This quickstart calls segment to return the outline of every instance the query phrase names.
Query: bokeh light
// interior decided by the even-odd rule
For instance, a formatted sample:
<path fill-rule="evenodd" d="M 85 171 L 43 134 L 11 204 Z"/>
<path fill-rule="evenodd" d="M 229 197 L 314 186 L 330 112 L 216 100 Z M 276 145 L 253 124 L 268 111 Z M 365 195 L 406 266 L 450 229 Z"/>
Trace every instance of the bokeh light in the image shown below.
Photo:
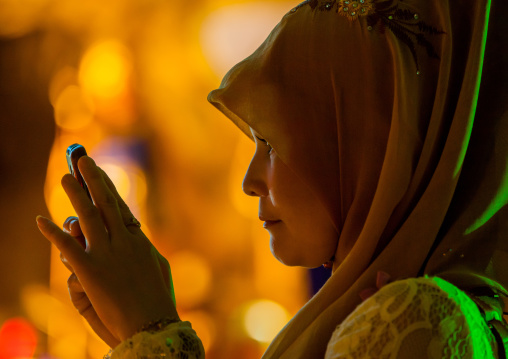
<path fill-rule="evenodd" d="M 129 144 L 121 139 L 117 138 L 111 138 L 98 144 L 91 153 L 98 166 L 105 171 L 114 184 L 116 189 L 121 197 L 129 206 L 129 208 L 135 217 L 143 223 L 143 230 L 150 239 L 146 210 L 144 210 L 148 192 L 147 187 L 147 179 L 140 165 L 129 153 Z"/>
<path fill-rule="evenodd" d="M 191 308 L 199 304 L 205 300 L 211 286 L 212 275 L 209 264 L 200 256 L 197 253 L 189 251 L 181 251 L 171 255 L 170 259 L 172 268 L 172 273 L 176 294 L 177 305 L 186 308 Z"/>
<path fill-rule="evenodd" d="M 119 95 L 127 89 L 129 79 L 132 69 L 129 50 L 117 40 L 103 40 L 91 46 L 84 56 L 80 66 L 79 77 L 80 82 L 85 90 L 95 97 L 102 98 L 113 98 Z"/>
<path fill-rule="evenodd" d="M 94 113 L 94 105 L 92 100 L 76 85 L 69 85 L 59 95 L 54 105 L 55 113 L 55 121 L 58 126 L 69 131 L 77 131 L 87 126 L 92 122 Z"/>
<path fill-rule="evenodd" d="M 26 320 L 22 318 L 13 318 L 4 322 L 0 329 L 0 359 L 20 359 L 31 358 L 33 355 L 37 346 L 38 335 L 34 327 Z"/>
<path fill-rule="evenodd" d="M 89 358 L 103 358 L 105 353 L 107 353 L 110 349 L 110 347 L 100 339 L 96 333 L 91 329 L 90 325 L 83 320 L 85 327 L 89 330 L 87 330 L 90 340 L 87 341 L 87 352 Z"/>
<path fill-rule="evenodd" d="M 205 100 L 208 92 L 218 86 L 222 77 L 230 67 L 256 49 L 283 15 L 299 1 L 256 1 L 168 2 L 163 0 L 99 1 L 76 2 L 65 0 L 0 0 L 0 35 L 8 36 L 22 51 L 28 69 L 25 81 L 31 81 L 47 102 L 47 122 L 54 115 L 50 130 L 54 140 L 49 156 L 44 186 L 45 213 L 59 226 L 75 212 L 60 183 L 62 176 L 68 172 L 64 151 L 73 143 L 84 144 L 88 153 L 108 174 L 135 216 L 142 224 L 142 230 L 171 264 L 179 313 L 183 320 L 189 320 L 202 340 L 209 359 L 259 358 L 267 343 L 308 298 L 305 270 L 284 267 L 270 254 L 268 236 L 257 217 L 257 199 L 243 194 L 241 183 L 255 148 L 253 143 Z M 61 264 L 58 250 L 53 246 L 50 261 L 50 277 L 41 282 L 20 284 L 19 303 L 13 303 L 11 312 L 0 306 L 2 319 L 20 316 L 27 318 L 41 335 L 35 359 L 95 359 L 107 353 L 107 348 L 70 303 L 66 282 L 70 272 Z M 23 100 L 35 115 L 41 110 L 31 100 L 32 93 L 27 93 Z M 38 257 L 47 260 L 47 251 Z M 261 318 L 269 328 L 256 321 Z M 11 58 L 5 53 L 6 64 Z"/>
<path fill-rule="evenodd" d="M 57 100 L 62 91 L 69 86 L 78 84 L 78 74 L 77 70 L 73 67 L 67 65 L 60 69 L 53 75 L 51 80 L 49 84 L 48 92 L 49 99 L 52 105 L 55 106 Z"/>
<path fill-rule="evenodd" d="M 243 179 L 248 168 L 250 162 L 249 162 L 255 150 L 255 144 L 246 136 L 239 137 L 239 139 L 233 154 L 229 177 L 230 185 L 229 187 L 230 191 L 229 193 L 231 201 L 237 211 L 247 218 L 251 218 L 258 212 L 258 198 L 254 196 L 248 196 L 243 192 L 242 187 Z"/>
<path fill-rule="evenodd" d="M 131 190 L 132 184 L 128 174 L 124 166 L 122 166 L 117 162 L 118 160 L 113 161 L 109 162 L 105 161 L 101 161 L 100 167 L 107 173 L 109 178 L 113 181 L 116 189 L 122 198 L 129 198 L 131 195 Z"/>
<path fill-rule="evenodd" d="M 28 317 L 35 326 L 40 330 L 47 333 L 49 320 L 53 313 L 61 311 L 65 309 L 63 304 L 50 294 L 49 290 L 47 287 L 40 285 L 29 285 L 22 290 L 21 297 L 21 303 Z"/>
<path fill-rule="evenodd" d="M 272 300 L 261 300 L 255 301 L 249 304 L 245 313 L 244 322 L 245 328 L 249 336 L 257 341 L 264 343 L 269 343 L 284 326 L 289 319 L 289 315 L 287 310 L 279 304 L 273 301 Z"/>
<path fill-rule="evenodd" d="M 57 338 L 52 338 L 51 347 L 51 354 L 60 359 L 80 359 L 87 358 L 87 338 L 86 333 L 72 330 L 71 329 L 70 333 L 61 333 Z"/>
<path fill-rule="evenodd" d="M 197 311 L 184 312 L 181 316 L 183 321 L 189 321 L 201 340 L 205 351 L 205 353 L 209 351 L 212 345 L 215 343 L 217 335 L 216 328 L 213 317 L 205 311 L 201 310 L 195 310 Z"/>
<path fill-rule="evenodd" d="M 70 216 L 76 216 L 76 213 L 62 186 L 58 183 L 51 188 L 48 200 L 48 208 L 51 214 L 52 219 L 59 225 L 63 224 L 66 218 Z"/>
<path fill-rule="evenodd" d="M 292 1 L 284 1 L 280 2 L 274 1 L 251 1 L 223 6 L 210 13 L 203 22 L 201 29 L 200 39 L 203 51 L 211 67 L 219 76 L 223 76 L 231 67 L 251 54 L 264 40 L 283 15 L 296 4 Z"/>
<path fill-rule="evenodd" d="M 0 3 L 0 36 L 16 37 L 21 36 L 37 28 L 43 16 L 45 8 L 49 1 L 47 0 L 26 0 L 22 1 L 16 0 L 2 0 Z"/>

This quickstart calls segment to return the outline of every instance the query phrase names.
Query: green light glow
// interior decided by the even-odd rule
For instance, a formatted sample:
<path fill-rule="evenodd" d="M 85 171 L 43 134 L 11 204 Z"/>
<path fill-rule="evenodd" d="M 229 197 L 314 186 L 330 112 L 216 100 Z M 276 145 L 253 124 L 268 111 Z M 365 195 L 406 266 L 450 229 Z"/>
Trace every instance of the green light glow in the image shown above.
<path fill-rule="evenodd" d="M 464 292 L 448 282 L 438 277 L 431 277 L 432 280 L 456 302 L 464 316 L 471 332 L 470 338 L 472 342 L 473 356 L 474 359 L 495 359 L 489 340 L 488 334 L 490 331 L 485 321 L 481 315 L 477 306 Z"/>
<path fill-rule="evenodd" d="M 504 206 L 508 203 L 508 174 L 505 167 L 505 172 L 501 186 L 498 191 L 496 195 L 485 211 L 482 214 L 464 233 L 466 235 L 470 234 L 485 224 L 489 220 Z"/>
<path fill-rule="evenodd" d="M 486 6 L 485 23 L 483 33 L 483 37 L 481 45 L 481 52 L 479 62 L 479 67 L 478 76 L 476 80 L 475 86 L 474 95 L 472 99 L 472 108 L 469 117 L 467 127 L 467 131 L 463 142 L 462 147 L 454 173 L 455 178 L 461 170 L 471 135 L 472 128 L 476 111 L 481 80 L 485 53 L 485 48 L 487 37 L 489 20 L 490 16 L 491 0 L 488 0 Z"/>

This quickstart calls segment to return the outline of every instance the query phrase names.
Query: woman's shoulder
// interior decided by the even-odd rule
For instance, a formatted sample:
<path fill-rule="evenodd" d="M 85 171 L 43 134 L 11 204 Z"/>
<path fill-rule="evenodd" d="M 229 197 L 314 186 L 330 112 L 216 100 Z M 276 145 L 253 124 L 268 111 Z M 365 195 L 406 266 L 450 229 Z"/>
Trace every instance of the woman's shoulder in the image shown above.
<path fill-rule="evenodd" d="M 475 355 L 482 353 L 481 358 L 494 358 L 495 341 L 476 305 L 463 291 L 440 278 L 426 276 L 395 281 L 385 286 L 357 307 L 336 329 L 329 342 L 326 359 L 345 357 L 357 358 L 388 357 L 400 358 L 413 357 L 433 358 L 472 357 L 474 348 Z"/>

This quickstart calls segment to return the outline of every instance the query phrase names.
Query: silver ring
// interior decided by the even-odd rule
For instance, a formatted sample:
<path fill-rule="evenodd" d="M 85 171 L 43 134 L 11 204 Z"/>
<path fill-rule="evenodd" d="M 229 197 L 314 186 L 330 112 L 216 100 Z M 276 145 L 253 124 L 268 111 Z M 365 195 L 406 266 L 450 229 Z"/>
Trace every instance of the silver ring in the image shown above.
<path fill-rule="evenodd" d="M 129 222 L 125 224 L 127 227 L 130 226 L 137 226 L 139 229 L 141 226 L 141 224 L 134 216 L 130 218 Z"/>

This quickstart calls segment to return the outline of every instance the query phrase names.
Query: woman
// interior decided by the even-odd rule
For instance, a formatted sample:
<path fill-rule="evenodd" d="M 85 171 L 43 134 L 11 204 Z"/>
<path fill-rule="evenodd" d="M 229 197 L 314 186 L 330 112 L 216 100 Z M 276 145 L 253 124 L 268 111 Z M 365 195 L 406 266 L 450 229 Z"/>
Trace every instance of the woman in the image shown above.
<path fill-rule="evenodd" d="M 507 14 L 505 0 L 466 0 L 459 2 L 440 0 L 308 0 L 290 10 L 255 53 L 231 69 L 209 100 L 256 142 L 256 150 L 243 184 L 244 192 L 260 199 L 260 217 L 270 233 L 272 252 L 284 264 L 314 267 L 324 264 L 334 267 L 332 277 L 275 338 L 262 358 L 307 358 L 504 357 L 502 308 L 508 282 L 506 259 L 508 247 L 507 192 L 508 125 L 505 45 L 507 32 L 501 14 Z M 74 179 L 65 175 L 62 182 L 81 220 L 67 220 L 63 232 L 50 222 L 39 217 L 38 223 L 44 235 L 60 249 L 74 273 L 70 281 L 71 295 L 77 308 L 106 342 L 115 347 L 112 357 L 136 357 L 163 352 L 168 357 L 184 349 L 189 357 L 203 357 L 202 347 L 189 324 L 180 322 L 174 306 L 169 266 L 146 239 L 108 178 L 88 157 L 79 162 L 97 207 L 91 205 Z M 381 270 L 396 280 L 361 303 L 373 289 Z M 79 237 L 81 229 L 89 243 L 84 251 L 68 233 Z"/>

